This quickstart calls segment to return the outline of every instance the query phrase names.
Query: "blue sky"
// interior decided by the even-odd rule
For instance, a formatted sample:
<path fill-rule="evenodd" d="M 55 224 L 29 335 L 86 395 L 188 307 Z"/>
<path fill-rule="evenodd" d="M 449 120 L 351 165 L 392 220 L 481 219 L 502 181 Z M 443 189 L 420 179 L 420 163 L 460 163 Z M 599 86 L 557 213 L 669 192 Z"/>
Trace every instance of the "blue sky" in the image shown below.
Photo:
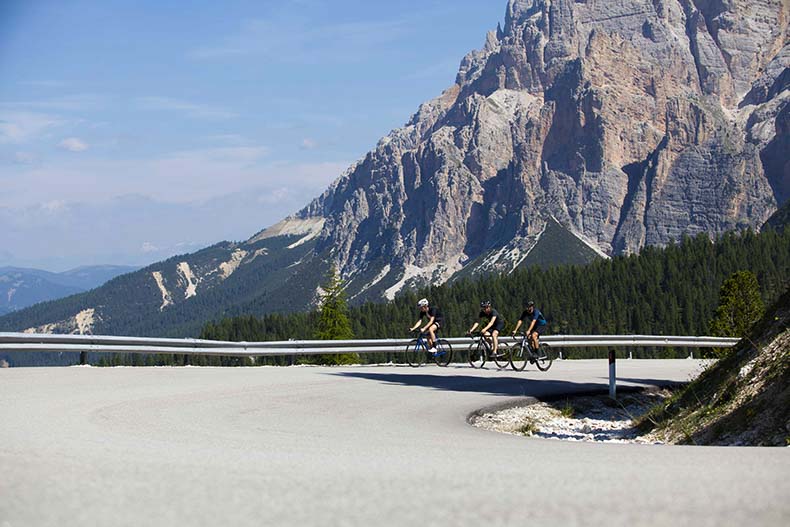
<path fill-rule="evenodd" d="M 76 266 L 108 263 L 142 265 L 179 253 L 190 252 L 224 239 L 240 240 L 300 209 L 392 129 L 405 123 L 420 103 L 436 96 L 453 83 L 461 58 L 484 44 L 485 34 L 503 18 L 506 1 L 438 0 L 375 2 L 351 0 L 211 1 L 182 2 L 93 0 L 89 1 L 3 0 L 0 4 L 0 191 L 0 265 L 20 265 L 59 271 Z"/>

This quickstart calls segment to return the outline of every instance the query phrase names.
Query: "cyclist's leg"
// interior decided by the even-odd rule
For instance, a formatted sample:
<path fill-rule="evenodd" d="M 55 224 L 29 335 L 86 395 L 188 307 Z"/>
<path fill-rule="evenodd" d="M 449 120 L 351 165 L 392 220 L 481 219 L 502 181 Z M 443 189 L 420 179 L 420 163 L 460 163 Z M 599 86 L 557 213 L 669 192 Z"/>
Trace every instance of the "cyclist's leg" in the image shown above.
<path fill-rule="evenodd" d="M 436 343 L 436 338 L 435 333 L 440 328 L 438 324 L 434 323 L 427 329 L 428 337 L 428 348 L 431 349 L 435 347 Z"/>
<path fill-rule="evenodd" d="M 540 344 L 539 340 L 540 336 L 545 330 L 545 326 L 538 326 L 536 325 L 533 329 L 532 333 L 530 335 L 530 340 L 533 350 L 538 350 Z"/>
<path fill-rule="evenodd" d="M 499 331 L 498 329 L 494 329 L 491 333 L 492 337 L 492 346 L 493 354 L 496 355 L 499 353 L 498 348 L 498 341 Z"/>

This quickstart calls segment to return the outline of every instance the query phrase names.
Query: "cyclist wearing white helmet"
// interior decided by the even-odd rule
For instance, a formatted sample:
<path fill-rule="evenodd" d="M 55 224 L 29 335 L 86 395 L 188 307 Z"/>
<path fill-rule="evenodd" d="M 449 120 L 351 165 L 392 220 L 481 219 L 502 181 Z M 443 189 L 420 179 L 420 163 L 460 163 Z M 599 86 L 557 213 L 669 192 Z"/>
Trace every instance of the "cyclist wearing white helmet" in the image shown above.
<path fill-rule="evenodd" d="M 421 326 L 425 317 L 429 318 L 427 322 L 420 330 L 423 333 L 427 333 L 429 352 L 437 352 L 435 345 L 436 339 L 435 335 L 442 326 L 444 322 L 442 314 L 438 307 L 434 306 L 430 307 L 427 299 L 424 298 L 419 300 L 417 305 L 419 309 L 419 318 L 410 331 L 414 331 Z"/>
<path fill-rule="evenodd" d="M 492 350 L 498 350 L 498 337 L 505 325 L 504 320 L 497 311 L 493 308 L 491 300 L 485 300 L 480 303 L 481 310 L 479 314 L 479 319 L 488 319 L 488 323 L 481 329 L 481 333 L 487 337 L 491 336 L 492 342 Z M 475 322 L 468 332 L 471 335 L 479 325 L 479 322 Z M 493 352 L 498 354 L 498 351 Z"/>

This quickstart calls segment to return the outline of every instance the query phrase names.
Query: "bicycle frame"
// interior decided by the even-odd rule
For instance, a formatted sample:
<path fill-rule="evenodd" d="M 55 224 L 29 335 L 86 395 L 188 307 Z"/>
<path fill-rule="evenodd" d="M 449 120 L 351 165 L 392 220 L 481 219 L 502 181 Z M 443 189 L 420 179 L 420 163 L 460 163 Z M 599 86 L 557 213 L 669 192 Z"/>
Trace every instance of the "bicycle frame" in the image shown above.
<path fill-rule="evenodd" d="M 418 367 L 425 363 L 429 357 L 439 366 L 446 366 L 452 358 L 452 347 L 445 341 L 437 338 L 434 344 L 436 351 L 430 352 L 427 340 L 428 333 L 421 332 L 416 339 L 411 342 L 407 348 L 407 362 L 413 367 Z"/>

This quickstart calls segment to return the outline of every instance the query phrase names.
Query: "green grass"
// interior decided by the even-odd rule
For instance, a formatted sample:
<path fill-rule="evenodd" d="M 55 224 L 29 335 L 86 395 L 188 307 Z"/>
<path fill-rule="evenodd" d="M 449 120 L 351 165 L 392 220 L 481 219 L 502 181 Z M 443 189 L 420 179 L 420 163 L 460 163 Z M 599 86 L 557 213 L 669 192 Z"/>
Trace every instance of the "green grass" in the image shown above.
<path fill-rule="evenodd" d="M 533 419 L 529 419 L 516 431 L 522 435 L 527 436 L 531 436 L 539 431 L 537 424 Z"/>

